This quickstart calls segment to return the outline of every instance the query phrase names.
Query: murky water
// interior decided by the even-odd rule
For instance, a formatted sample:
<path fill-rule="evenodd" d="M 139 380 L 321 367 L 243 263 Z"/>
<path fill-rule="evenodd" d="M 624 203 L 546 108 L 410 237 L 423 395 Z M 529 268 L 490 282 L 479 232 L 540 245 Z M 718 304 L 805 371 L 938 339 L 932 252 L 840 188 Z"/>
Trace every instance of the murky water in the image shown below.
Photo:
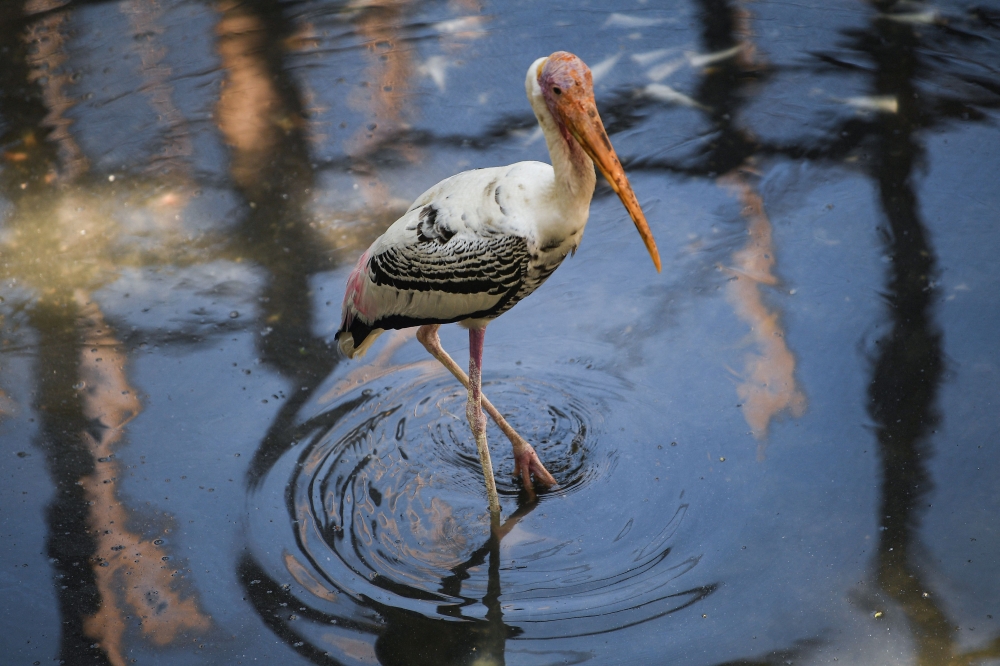
<path fill-rule="evenodd" d="M 836 2 L 545 3 L 117 0 L 17 0 L 0 4 L 0 563 L 0 662 L 14 664 L 568 664 L 1000 664 L 999 460 L 999 269 L 1000 12 L 988 3 Z M 535 58 L 558 49 L 575 51 L 594 69 L 599 106 L 662 250 L 664 273 L 656 275 L 621 205 L 600 182 L 584 244 L 540 290 L 488 328 L 483 390 L 536 449 L 560 485 L 533 500 L 514 478 L 510 447 L 497 429 L 489 430 L 504 515 L 492 530 L 462 389 L 406 331 L 383 336 L 363 361 L 344 361 L 332 343 L 347 273 L 359 253 L 426 187 L 460 170 L 547 157 L 523 92 L 524 71 Z M 443 345 L 463 362 L 468 338 L 455 326 L 442 328 Z"/>

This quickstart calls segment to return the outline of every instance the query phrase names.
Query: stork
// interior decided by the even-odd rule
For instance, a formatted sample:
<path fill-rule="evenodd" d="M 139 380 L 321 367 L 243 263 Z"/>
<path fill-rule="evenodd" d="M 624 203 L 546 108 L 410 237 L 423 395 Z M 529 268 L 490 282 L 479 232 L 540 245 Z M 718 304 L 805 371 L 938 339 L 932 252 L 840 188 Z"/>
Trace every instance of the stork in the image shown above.
<path fill-rule="evenodd" d="M 596 183 L 595 163 L 626 207 L 659 273 L 661 265 L 656 245 L 641 208 L 606 133 L 596 107 L 591 71 L 579 57 L 563 51 L 535 60 L 526 74 L 526 93 L 546 140 L 552 165 L 531 161 L 458 173 L 430 188 L 363 253 L 348 280 L 337 338 L 341 351 L 350 358 L 363 354 L 384 330 L 419 326 L 417 338 L 468 390 L 467 415 L 482 464 L 491 515 L 499 516 L 499 504 L 486 437 L 485 409 L 512 443 L 516 469 L 529 493 L 533 490 L 531 475 L 544 487 L 556 483 L 531 446 L 507 422 L 481 392 L 481 375 L 485 326 L 537 289 L 580 244 Z M 457 322 L 469 330 L 470 356 L 468 376 L 442 347 L 437 332 L 441 324 Z"/>

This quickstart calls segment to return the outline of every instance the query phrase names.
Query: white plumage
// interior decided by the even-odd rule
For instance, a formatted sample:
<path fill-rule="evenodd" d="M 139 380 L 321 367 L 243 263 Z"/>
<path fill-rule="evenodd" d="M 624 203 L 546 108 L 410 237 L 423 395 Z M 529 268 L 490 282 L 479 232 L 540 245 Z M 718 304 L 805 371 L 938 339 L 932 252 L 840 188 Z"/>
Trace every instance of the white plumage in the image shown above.
<path fill-rule="evenodd" d="M 539 286 L 579 244 L 589 211 L 588 207 L 566 206 L 554 194 L 554 173 L 551 166 L 540 162 L 522 162 L 510 166 L 465 172 L 442 181 L 423 194 L 367 251 L 353 273 L 344 305 L 344 332 L 350 329 L 354 316 L 373 329 L 355 349 L 355 336 L 340 334 L 341 349 L 349 356 L 364 352 L 384 327 L 399 328 L 430 323 L 449 323 L 470 318 L 488 320 L 500 315 Z M 391 262 L 379 260 L 388 257 L 396 260 Z"/>

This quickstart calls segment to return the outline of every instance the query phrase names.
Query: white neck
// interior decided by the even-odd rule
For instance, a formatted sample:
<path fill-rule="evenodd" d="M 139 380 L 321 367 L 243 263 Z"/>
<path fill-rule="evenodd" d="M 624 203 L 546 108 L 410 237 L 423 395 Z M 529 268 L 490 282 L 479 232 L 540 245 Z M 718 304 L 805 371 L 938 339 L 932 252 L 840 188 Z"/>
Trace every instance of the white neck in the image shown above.
<path fill-rule="evenodd" d="M 544 59 L 539 59 L 529 69 L 526 81 L 526 93 L 545 137 L 555 175 L 552 196 L 554 201 L 568 213 L 578 213 L 582 207 L 585 221 L 596 183 L 596 176 L 593 163 L 574 138 L 564 138 L 555 119 L 549 110 L 537 80 L 538 67 Z"/>

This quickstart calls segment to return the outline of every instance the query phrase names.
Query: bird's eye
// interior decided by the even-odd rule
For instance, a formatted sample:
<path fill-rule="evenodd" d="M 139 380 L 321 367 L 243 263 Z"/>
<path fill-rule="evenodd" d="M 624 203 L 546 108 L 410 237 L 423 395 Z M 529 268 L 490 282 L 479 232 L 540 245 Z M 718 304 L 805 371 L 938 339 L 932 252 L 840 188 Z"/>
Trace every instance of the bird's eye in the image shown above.
<path fill-rule="evenodd" d="M 553 87 L 553 93 L 557 95 L 561 95 L 562 91 L 559 87 Z"/>

